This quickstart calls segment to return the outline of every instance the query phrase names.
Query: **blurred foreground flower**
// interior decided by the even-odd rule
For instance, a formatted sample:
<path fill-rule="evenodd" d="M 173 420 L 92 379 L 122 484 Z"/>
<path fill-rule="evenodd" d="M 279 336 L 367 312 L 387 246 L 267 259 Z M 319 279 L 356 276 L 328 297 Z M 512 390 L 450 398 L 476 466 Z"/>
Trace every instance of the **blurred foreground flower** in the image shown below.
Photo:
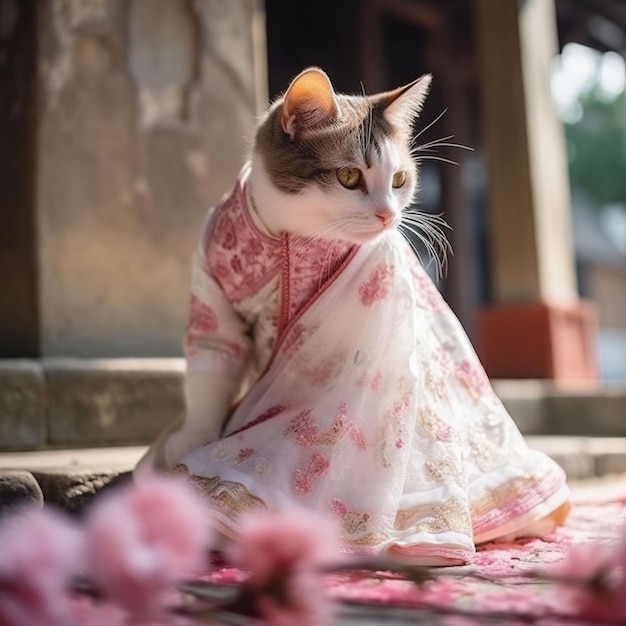
<path fill-rule="evenodd" d="M 274 515 L 256 515 L 245 518 L 242 522 L 238 542 L 234 544 L 231 556 L 236 563 L 250 573 L 238 602 L 247 606 L 247 613 L 260 617 L 271 626 L 284 626 L 297 624 L 301 626 L 321 626 L 329 623 L 333 612 L 333 606 L 325 590 L 322 570 L 332 564 L 339 564 L 341 555 L 339 529 L 327 518 L 308 512 L 293 511 Z"/>
<path fill-rule="evenodd" d="M 105 595 L 119 604 L 138 620 L 161 618 L 165 596 L 179 576 L 195 573 L 204 563 L 210 537 L 207 512 L 199 496 L 180 483 L 169 479 L 159 478 L 136 487 L 123 488 L 105 496 L 90 509 L 85 528 L 87 572 L 90 578 Z"/>
<path fill-rule="evenodd" d="M 536 588 L 493 590 L 493 583 L 502 584 L 502 579 L 468 571 L 435 570 L 393 562 L 383 557 L 358 561 L 343 557 L 337 527 L 328 519 L 304 510 L 243 518 L 239 534 L 228 556 L 241 569 L 226 582 L 218 571 L 212 581 L 189 577 L 207 573 L 207 558 L 214 535 L 210 529 L 210 513 L 199 496 L 183 483 L 165 478 L 156 478 L 151 482 L 115 490 L 101 497 L 89 508 L 82 528 L 52 510 L 28 511 L 0 526 L 0 626 L 137 626 L 146 622 L 170 626 L 237 623 L 248 617 L 271 626 L 324 626 L 331 623 L 334 607 L 326 586 L 334 580 L 350 581 L 352 596 L 341 593 L 345 602 L 373 602 L 414 607 L 434 623 L 483 623 L 490 620 L 500 623 L 581 623 L 626 624 L 626 527 L 617 545 L 573 546 L 561 564 L 550 572 L 523 573 L 523 577 L 541 585 L 555 600 L 537 612 L 529 606 Z M 483 582 L 488 586 L 476 599 L 488 605 L 464 606 L 464 590 L 474 594 Z M 366 600 L 359 594 L 366 588 Z"/>
<path fill-rule="evenodd" d="M 564 602 L 573 607 L 577 616 L 595 621 L 612 620 L 626 620 L 626 527 L 624 527 L 618 546 L 598 545 L 590 545 L 572 546 L 564 560 L 559 563 L 553 573 L 560 586 L 560 595 Z"/>
<path fill-rule="evenodd" d="M 78 569 L 81 550 L 81 537 L 79 532 L 69 520 L 52 512 L 35 509 L 25 511 L 19 516 L 5 523 L 0 529 L 0 625 L 5 626 L 66 626 L 70 621 L 69 614 L 70 604 L 67 592 L 72 578 Z"/>

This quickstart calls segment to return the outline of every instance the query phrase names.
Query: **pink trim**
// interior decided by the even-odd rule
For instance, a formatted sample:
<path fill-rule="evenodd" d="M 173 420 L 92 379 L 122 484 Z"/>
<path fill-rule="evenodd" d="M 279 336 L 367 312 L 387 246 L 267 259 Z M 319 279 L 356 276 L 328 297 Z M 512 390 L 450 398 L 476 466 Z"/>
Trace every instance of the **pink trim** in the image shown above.
<path fill-rule="evenodd" d="M 262 375 L 265 375 L 272 365 L 285 339 L 289 332 L 293 327 L 309 309 L 325 292 L 337 279 L 345 270 L 356 254 L 359 250 L 361 246 L 355 245 L 350 251 L 340 266 L 336 271 L 313 296 L 288 323 L 284 329 L 284 331 L 279 333 L 274 349 L 273 353 Z"/>
<path fill-rule="evenodd" d="M 520 518 L 526 515 L 534 509 L 542 504 L 552 496 L 558 493 L 563 487 L 563 478 L 556 472 L 549 475 L 541 484 L 540 488 L 520 499 L 515 499 L 508 508 L 504 509 L 493 510 L 474 521 L 473 528 L 473 532 L 474 536 L 483 535 L 505 525 L 510 525 L 516 518 Z"/>
<path fill-rule="evenodd" d="M 247 395 L 251 393 L 254 388 L 258 386 L 271 369 L 284 340 L 288 333 L 304 314 L 325 292 L 337 279 L 345 270 L 356 254 L 359 250 L 361 246 L 355 245 L 349 252 L 347 256 L 337 270 L 324 284 L 316 293 L 286 325 L 282 333 L 279 327 L 279 334 L 272 354 L 266 366 L 251 389 L 248 390 Z M 288 299 L 289 295 L 288 288 L 289 269 L 288 256 L 287 258 L 286 269 L 283 264 L 283 273 L 281 276 L 283 293 L 281 295 L 281 307 L 280 322 L 283 323 L 284 309 L 288 310 Z M 226 435 L 227 438 L 274 417 L 280 414 L 276 414 L 259 421 L 255 421 L 244 425 L 232 433 Z M 226 431 L 229 423 L 239 406 L 240 402 L 237 406 L 233 408 L 225 420 L 222 429 L 222 434 Z M 286 241 L 286 249 L 288 254 L 288 244 Z"/>
<path fill-rule="evenodd" d="M 225 438 L 231 437 L 238 434 L 279 415 L 283 413 L 288 408 L 282 405 L 276 405 L 278 406 L 271 407 L 249 423 L 244 425 L 232 433 L 226 436 Z M 231 415 L 235 412 L 232 410 Z M 228 418 L 230 420 L 230 414 Z"/>
<path fill-rule="evenodd" d="M 409 546 L 405 548 L 396 545 L 385 551 L 391 555 L 396 555 L 408 557 L 433 557 L 460 560 L 468 563 L 468 556 L 475 552 L 468 549 L 458 548 L 438 548 L 430 544 Z"/>
<path fill-rule="evenodd" d="M 289 261 L 290 251 L 290 243 L 287 233 L 283 233 L 281 240 L 281 286 L 281 295 L 280 310 L 278 330 L 278 337 L 280 337 L 283 330 L 288 325 L 290 305 L 290 265 Z"/>
<path fill-rule="evenodd" d="M 257 292 L 275 277 L 280 270 L 280 241 L 269 237 L 260 231 L 252 219 L 242 186 L 239 179 L 230 194 L 223 199 L 210 217 L 203 243 L 206 260 L 206 268 L 217 280 L 231 301 L 239 301 L 253 293 Z M 260 247 L 260 266 L 255 269 L 242 267 L 234 268 L 229 264 L 241 254 L 244 243 L 257 242 Z M 232 247 L 227 247 L 222 240 L 224 228 L 232 230 L 234 241 Z M 213 244 L 219 248 L 219 256 L 212 248 Z M 238 258 L 240 265 L 242 259 Z"/>

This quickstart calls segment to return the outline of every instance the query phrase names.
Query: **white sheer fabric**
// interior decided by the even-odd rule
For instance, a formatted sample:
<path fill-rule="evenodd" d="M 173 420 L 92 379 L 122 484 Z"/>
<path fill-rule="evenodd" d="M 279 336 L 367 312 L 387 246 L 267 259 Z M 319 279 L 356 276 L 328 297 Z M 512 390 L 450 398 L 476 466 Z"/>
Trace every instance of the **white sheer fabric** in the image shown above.
<path fill-rule="evenodd" d="M 392 551 L 400 554 L 464 559 L 477 542 L 508 533 L 553 511 L 568 498 L 563 471 L 542 453 L 531 451 L 494 392 L 461 326 L 401 236 L 395 231 L 370 244 L 358 247 L 342 242 L 306 242 L 284 234 L 280 240 L 268 238 L 254 226 L 244 199 L 245 174 L 231 195 L 211 214 L 202 242 L 194 275 L 187 349 L 189 367 L 231 372 L 243 386 L 241 398 L 226 423 L 222 438 L 190 453 L 176 470 L 189 474 L 203 488 L 219 522 L 227 532 L 236 532 L 238 516 L 250 509 L 302 506 L 335 516 L 342 524 L 348 549 L 354 552 Z"/>

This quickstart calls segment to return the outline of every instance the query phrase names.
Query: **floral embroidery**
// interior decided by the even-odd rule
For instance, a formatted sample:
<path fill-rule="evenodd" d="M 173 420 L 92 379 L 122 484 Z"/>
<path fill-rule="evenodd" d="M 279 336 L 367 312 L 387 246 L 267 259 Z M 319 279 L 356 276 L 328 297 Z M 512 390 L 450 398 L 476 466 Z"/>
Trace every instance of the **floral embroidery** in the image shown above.
<path fill-rule="evenodd" d="M 300 446 L 307 447 L 312 445 L 315 443 L 314 438 L 317 434 L 318 430 L 312 419 L 312 413 L 310 409 L 305 409 L 297 415 L 294 419 L 290 421 L 286 429 L 283 434 L 286 436 L 296 436 L 296 441 Z"/>
<path fill-rule="evenodd" d="M 240 272 L 243 270 L 243 266 L 240 257 L 236 255 L 231 258 L 230 265 L 234 272 Z"/>
<path fill-rule="evenodd" d="M 397 449 L 399 449 L 396 442 L 406 435 L 406 413 L 413 397 L 413 393 L 409 391 L 403 394 L 401 398 L 395 401 L 390 409 L 385 412 L 382 427 L 376 443 L 375 454 L 377 459 L 384 468 L 389 468 L 392 464 L 389 456 L 389 452 L 393 453 L 393 450 L 389 450 L 392 445 Z"/>
<path fill-rule="evenodd" d="M 420 505 L 411 509 L 399 510 L 396 515 L 394 527 L 399 530 L 406 530 L 413 529 L 417 532 L 441 533 L 448 531 L 452 531 L 469 534 L 472 530 L 472 524 L 469 509 L 466 502 L 459 498 L 454 498 L 439 505 Z"/>
<path fill-rule="evenodd" d="M 320 477 L 324 475 L 328 472 L 330 465 L 329 460 L 319 453 L 313 453 L 306 470 L 296 469 L 293 476 L 293 490 L 303 495 L 307 495 L 311 493 L 313 488 L 312 479 Z"/>
<path fill-rule="evenodd" d="M 329 383 L 342 369 L 342 364 L 340 360 L 335 357 L 330 357 L 323 360 L 312 367 L 304 369 L 304 372 L 312 386 L 317 387 L 326 387 Z"/>
<path fill-rule="evenodd" d="M 453 371 L 453 361 L 448 347 L 442 345 L 440 346 L 432 352 L 431 359 L 433 366 L 436 366 L 437 373 L 441 376 L 447 376 Z"/>
<path fill-rule="evenodd" d="M 224 216 L 220 223 L 221 231 L 217 231 L 221 237 L 217 240 L 221 245 L 228 250 L 234 249 L 237 244 L 237 239 L 235 230 L 232 221 L 228 216 Z"/>
<path fill-rule="evenodd" d="M 468 433 L 468 444 L 476 463 L 481 470 L 486 472 L 496 469 L 512 459 L 513 455 L 513 451 L 507 441 L 507 433 L 503 425 L 498 421 L 490 425 L 490 419 L 487 414 L 480 422 L 474 422 L 470 427 Z"/>
<path fill-rule="evenodd" d="M 425 378 L 426 385 L 439 399 L 446 399 L 448 396 L 447 384 L 445 378 L 436 375 L 432 368 L 429 365 L 426 369 Z"/>
<path fill-rule="evenodd" d="M 474 400 L 477 400 L 489 386 L 489 381 L 483 369 L 479 365 L 470 363 L 469 361 L 463 361 L 457 365 L 456 372 L 457 379 L 464 385 Z"/>
<path fill-rule="evenodd" d="M 376 268 L 371 275 L 359 288 L 359 294 L 361 303 L 367 306 L 371 306 L 374 302 L 382 300 L 388 296 L 390 285 L 390 279 L 393 275 L 393 266 L 387 265 L 383 265 Z"/>
<path fill-rule="evenodd" d="M 247 263 L 253 263 L 264 251 L 264 247 L 258 239 L 254 238 L 249 238 L 246 242 L 242 249 L 242 253 Z"/>
<path fill-rule="evenodd" d="M 219 326 L 217 317 L 213 309 L 204 303 L 193 293 L 190 300 L 190 310 L 189 317 L 188 334 L 196 336 L 208 334 L 216 332 Z"/>
<path fill-rule="evenodd" d="M 445 442 L 452 442 L 454 435 L 454 430 L 448 425 L 438 416 L 434 410 L 428 407 L 425 407 L 419 410 L 418 417 L 419 423 L 426 432 L 437 440 Z"/>
<path fill-rule="evenodd" d="M 174 476 L 187 479 L 199 488 L 210 504 L 211 508 L 235 523 L 242 514 L 257 511 L 268 512 L 269 508 L 262 499 L 252 494 L 245 485 L 237 482 L 224 480 L 218 476 L 206 477 L 191 474 L 185 464 L 178 464 L 169 472 Z"/>
<path fill-rule="evenodd" d="M 314 476 L 320 476 L 326 473 L 326 472 L 330 466 L 328 459 L 319 453 L 314 453 L 309 466 L 309 472 Z"/>
<path fill-rule="evenodd" d="M 359 450 L 364 451 L 368 448 L 364 433 L 357 425 L 353 419 L 347 416 L 347 403 L 342 403 L 333 419 L 330 429 L 321 433 L 313 420 L 310 409 L 303 411 L 292 420 L 284 432 L 285 436 L 296 436 L 296 442 L 305 448 L 314 445 L 334 446 L 343 435 L 347 434 L 351 442 Z"/>
<path fill-rule="evenodd" d="M 425 463 L 425 467 L 428 473 L 438 482 L 444 482 L 451 479 L 458 484 L 459 482 L 460 471 L 455 461 L 451 458 L 445 458 L 437 461 L 428 461 Z"/>
<path fill-rule="evenodd" d="M 443 297 L 428 275 L 419 267 L 413 266 L 413 275 L 417 283 L 418 297 L 419 303 L 426 309 L 436 313 L 447 310 L 447 305 Z"/>
<path fill-rule="evenodd" d="M 205 243 L 209 268 L 219 282 L 229 299 L 234 302 L 254 293 L 276 276 L 280 268 L 280 245 L 276 241 L 261 237 L 252 228 L 246 218 L 246 208 L 240 192 L 235 192 L 217 209 L 212 222 L 213 226 Z M 242 255 L 246 262 L 242 262 Z"/>
<path fill-rule="evenodd" d="M 330 503 L 330 512 L 342 519 L 344 529 L 349 535 L 353 535 L 366 532 L 370 518 L 370 515 L 366 513 L 361 513 L 350 510 L 344 501 L 337 498 L 333 498 Z"/>
<path fill-rule="evenodd" d="M 365 374 L 361 375 L 356 381 L 357 386 L 367 389 L 375 393 L 379 393 L 383 389 L 383 385 L 384 377 L 382 371 L 378 370 L 370 375 Z"/>
<path fill-rule="evenodd" d="M 252 448 L 242 448 L 239 452 L 237 458 L 236 463 L 240 463 L 244 461 L 254 454 L 254 449 Z"/>
<path fill-rule="evenodd" d="M 349 428 L 349 435 L 352 442 L 356 448 L 364 452 L 367 448 L 365 437 L 361 429 L 358 428 L 355 424 L 351 424 Z"/>
<path fill-rule="evenodd" d="M 348 509 L 346 504 L 341 500 L 337 498 L 333 498 L 330 503 L 330 509 L 331 513 L 339 517 L 344 518 L 348 513 Z"/>

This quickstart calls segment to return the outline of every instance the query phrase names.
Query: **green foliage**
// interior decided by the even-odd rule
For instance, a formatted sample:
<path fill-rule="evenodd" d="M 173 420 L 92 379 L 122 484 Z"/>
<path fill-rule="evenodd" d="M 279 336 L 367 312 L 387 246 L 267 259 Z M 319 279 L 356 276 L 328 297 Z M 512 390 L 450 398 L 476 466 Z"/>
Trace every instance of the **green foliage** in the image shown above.
<path fill-rule="evenodd" d="M 626 91 L 613 101 L 608 101 L 596 90 L 592 90 L 580 96 L 579 101 L 582 108 L 582 117 L 574 123 L 570 123 L 565 126 L 570 162 L 570 174 L 573 186 L 584 190 L 599 208 L 611 202 L 626 202 Z"/>

